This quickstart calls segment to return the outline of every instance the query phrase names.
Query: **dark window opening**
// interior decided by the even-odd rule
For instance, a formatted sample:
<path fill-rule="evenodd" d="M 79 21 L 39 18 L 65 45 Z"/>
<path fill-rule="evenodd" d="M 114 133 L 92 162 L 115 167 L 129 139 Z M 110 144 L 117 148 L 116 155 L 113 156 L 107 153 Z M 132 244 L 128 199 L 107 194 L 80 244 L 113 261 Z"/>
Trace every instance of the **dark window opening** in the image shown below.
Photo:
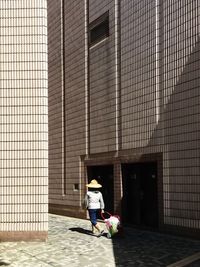
<path fill-rule="evenodd" d="M 94 21 L 89 25 L 89 40 L 90 46 L 91 46 L 97 43 L 105 38 L 109 36 L 109 13 L 107 12 L 100 17 Z"/>
<path fill-rule="evenodd" d="M 79 185 L 80 184 L 76 183 L 74 185 L 74 191 L 78 191 L 79 189 Z"/>

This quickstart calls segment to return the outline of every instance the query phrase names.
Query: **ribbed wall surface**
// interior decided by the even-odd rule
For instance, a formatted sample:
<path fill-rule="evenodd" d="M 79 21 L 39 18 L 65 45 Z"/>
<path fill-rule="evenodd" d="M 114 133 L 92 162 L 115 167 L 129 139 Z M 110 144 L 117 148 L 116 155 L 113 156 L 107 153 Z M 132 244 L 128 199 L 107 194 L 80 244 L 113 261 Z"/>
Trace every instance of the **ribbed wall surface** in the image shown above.
<path fill-rule="evenodd" d="M 50 59 L 54 58 L 50 65 L 52 83 L 50 88 L 51 100 L 49 109 L 51 113 L 50 120 L 51 156 L 53 164 L 51 171 L 51 190 L 50 196 L 52 204 L 75 205 L 80 209 L 81 197 L 81 192 L 74 192 L 73 183 L 84 184 L 85 180 L 79 178 L 88 176 L 80 166 L 80 156 L 89 160 L 85 163 L 96 165 L 113 164 L 115 173 L 114 182 L 115 203 L 120 203 L 123 197 L 122 190 L 121 163 L 127 162 L 132 163 L 157 160 L 158 170 L 158 179 L 157 183 L 159 212 L 159 225 L 178 226 L 199 229 L 200 207 L 200 194 L 199 177 L 200 173 L 199 154 L 200 146 L 199 142 L 200 58 L 200 26 L 199 21 L 200 3 L 196 0 L 186 2 L 179 0 L 174 1 L 110 0 L 92 0 L 90 1 L 68 1 L 64 8 L 65 18 L 65 78 L 65 105 L 65 123 L 60 121 L 63 115 L 60 104 L 63 104 L 61 89 L 61 82 L 62 61 L 59 48 L 62 42 L 56 29 L 59 28 L 59 16 L 53 18 L 54 3 L 50 2 L 50 39 L 55 34 L 60 43 L 56 45 L 52 43 L 50 49 Z M 88 23 L 92 22 L 109 10 L 109 36 L 88 49 L 86 34 Z M 64 150 L 65 173 L 61 173 L 60 166 L 64 163 L 61 159 Z M 65 134 L 60 141 L 61 134 L 59 126 Z"/>
<path fill-rule="evenodd" d="M 85 155 L 85 62 L 85 29 L 84 0 L 76 1 L 70 0 L 68 1 L 49 1 L 48 5 L 49 45 L 49 127 L 50 131 L 49 146 L 49 160 L 50 190 L 50 204 L 58 204 L 68 206 L 80 206 L 80 191 L 76 189 L 75 184 L 77 184 L 79 188 L 81 176 L 80 169 L 80 159 L 79 155 Z"/>
<path fill-rule="evenodd" d="M 110 38 L 106 39 L 102 42 L 89 49 L 89 67 L 90 69 L 89 78 L 90 86 L 89 84 L 90 100 L 90 127 L 89 131 L 90 141 L 90 152 L 93 153 L 107 152 L 115 150 L 116 137 L 115 112 L 116 108 L 115 103 L 116 103 L 115 96 L 115 44 L 114 34 L 115 30 L 115 24 L 114 1 L 105 0 L 100 2 L 98 1 L 89 1 L 89 22 L 93 21 L 99 17 L 104 13 L 109 10 L 109 26 Z"/>
<path fill-rule="evenodd" d="M 188 4 L 181 1 L 158 1 L 149 2 L 143 1 L 122 1 L 121 6 L 121 49 L 122 57 L 121 82 L 122 144 L 123 148 L 140 148 L 137 152 L 146 154 L 156 152 L 163 152 L 163 187 L 164 223 L 171 225 L 177 225 L 192 228 L 200 228 L 199 220 L 200 216 L 199 179 L 199 107 L 200 93 L 199 89 L 200 81 L 200 64 L 199 23 L 198 16 L 200 7 L 198 1 L 191 1 Z M 157 54 L 159 51 L 159 59 Z"/>
<path fill-rule="evenodd" d="M 121 1 L 121 84 L 121 98 L 122 144 L 123 149 L 127 149 L 147 146 L 154 131 L 156 126 L 156 14 L 155 1 L 139 1 Z"/>
<path fill-rule="evenodd" d="M 63 191 L 64 157 L 64 138 L 63 140 L 64 132 L 64 100 L 63 102 L 64 95 L 63 88 L 64 90 L 63 78 L 64 80 L 63 71 L 63 50 L 62 50 L 64 43 L 61 47 L 61 40 L 63 40 L 63 36 L 61 24 L 62 22 L 62 9 L 61 0 L 60 3 L 55 5 L 55 1 L 48 1 L 48 16 L 52 19 L 48 19 L 48 46 L 49 60 L 48 58 L 49 66 L 48 78 L 49 92 L 49 130 L 50 134 L 49 139 L 49 175 L 50 179 L 49 181 L 49 185 L 50 203 L 52 198 L 55 198 L 54 195 L 55 194 L 63 195 Z"/>
<path fill-rule="evenodd" d="M 68 205 L 75 206 L 80 206 L 81 179 L 83 176 L 80 167 L 80 155 L 85 155 L 85 128 L 86 130 L 85 123 L 86 123 L 85 116 L 85 46 L 85 22 L 84 1 L 82 0 L 77 1 L 69 0 L 65 2 L 64 10 L 65 14 L 65 36 L 64 34 L 65 42 L 65 118 L 65 181 L 64 179 L 65 187 L 64 193 Z M 79 185 L 77 191 L 75 184 Z"/>
<path fill-rule="evenodd" d="M 45 238 L 44 232 L 48 231 L 48 123 L 47 78 L 47 9 L 45 0 L 33 0 L 29 1 L 13 0 L 14 1 L 0 1 L 0 216 L 0 239 L 12 238 L 23 239 L 27 237 L 29 233 L 29 238 Z M 35 236 L 30 234 L 30 232 L 34 232 Z M 22 234 L 15 235 L 18 231 Z M 42 235 L 38 234 L 40 231 Z"/>
<path fill-rule="evenodd" d="M 199 153 L 200 145 L 199 136 L 200 124 L 199 108 L 200 102 L 200 23 L 199 18 L 200 4 L 197 0 L 186 3 L 180 0 L 178 1 L 164 1 L 162 10 L 163 28 L 162 26 L 163 40 L 162 66 L 163 84 L 163 114 L 164 136 L 163 154 L 164 158 L 164 167 L 163 171 L 164 177 L 164 207 L 165 223 L 193 228 L 200 228 L 200 181 L 199 177 L 200 171 Z"/>

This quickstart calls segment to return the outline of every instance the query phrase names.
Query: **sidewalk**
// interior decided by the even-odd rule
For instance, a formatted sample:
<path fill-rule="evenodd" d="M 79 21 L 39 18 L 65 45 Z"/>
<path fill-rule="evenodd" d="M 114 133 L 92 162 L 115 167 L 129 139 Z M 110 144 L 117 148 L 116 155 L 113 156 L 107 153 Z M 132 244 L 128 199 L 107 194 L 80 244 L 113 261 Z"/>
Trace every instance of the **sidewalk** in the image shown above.
<path fill-rule="evenodd" d="M 116 266 L 125 267 L 146 267 L 150 266 L 154 267 L 167 266 L 171 265 L 176 266 L 183 266 L 194 267 L 199 266 L 200 250 L 200 241 L 194 240 L 151 232 L 138 230 L 130 228 L 125 228 L 125 234 L 123 238 L 109 239 L 105 236 L 98 238 L 90 234 L 90 221 L 54 215 L 49 215 L 49 237 L 46 243 L 40 242 L 13 242 L 0 243 L 0 266 L 19 267 L 76 267 L 112 267 Z M 182 260 L 186 258 L 195 260 L 197 262 L 191 263 Z M 180 264 L 173 264 L 181 260 Z"/>

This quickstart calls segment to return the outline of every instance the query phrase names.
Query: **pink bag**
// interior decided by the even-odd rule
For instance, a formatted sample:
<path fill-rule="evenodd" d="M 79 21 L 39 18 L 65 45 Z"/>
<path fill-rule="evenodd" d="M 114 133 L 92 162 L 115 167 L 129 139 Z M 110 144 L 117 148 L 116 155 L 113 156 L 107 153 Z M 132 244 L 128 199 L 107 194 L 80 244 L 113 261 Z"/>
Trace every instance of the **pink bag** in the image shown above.
<path fill-rule="evenodd" d="M 103 212 L 105 213 L 110 216 L 108 217 L 110 218 L 105 218 L 102 212 L 101 215 L 101 216 L 105 223 L 106 227 L 108 231 L 108 237 L 110 238 L 112 237 L 119 232 L 119 229 L 121 225 L 120 222 L 120 217 L 117 215 L 113 215 L 108 212 Z"/>

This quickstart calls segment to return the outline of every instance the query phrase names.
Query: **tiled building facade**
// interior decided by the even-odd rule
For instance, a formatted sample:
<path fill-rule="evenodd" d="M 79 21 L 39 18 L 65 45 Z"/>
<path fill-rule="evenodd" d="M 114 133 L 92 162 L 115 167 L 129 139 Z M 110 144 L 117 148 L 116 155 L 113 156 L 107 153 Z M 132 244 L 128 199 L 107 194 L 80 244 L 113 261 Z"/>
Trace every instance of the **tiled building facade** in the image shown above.
<path fill-rule="evenodd" d="M 48 225 L 48 98 L 47 81 L 48 77 L 47 50 L 47 4 L 45 0 L 6 0 L 0 1 L 0 129 L 0 215 L 0 241 L 40 239 L 44 241 L 47 237 Z"/>
<path fill-rule="evenodd" d="M 199 157 L 200 147 L 199 135 L 200 105 L 200 47 L 199 43 L 200 33 L 200 3 L 196 0 L 185 2 L 180 0 L 172 1 L 155 0 L 151 1 L 138 0 L 134 1 L 116 0 L 73 0 L 48 1 L 49 57 L 49 198 L 50 211 L 84 218 L 87 212 L 81 207 L 87 181 L 96 177 L 102 184 L 107 209 L 121 214 L 124 223 L 167 231 L 181 232 L 200 235 L 200 163 Z"/>

